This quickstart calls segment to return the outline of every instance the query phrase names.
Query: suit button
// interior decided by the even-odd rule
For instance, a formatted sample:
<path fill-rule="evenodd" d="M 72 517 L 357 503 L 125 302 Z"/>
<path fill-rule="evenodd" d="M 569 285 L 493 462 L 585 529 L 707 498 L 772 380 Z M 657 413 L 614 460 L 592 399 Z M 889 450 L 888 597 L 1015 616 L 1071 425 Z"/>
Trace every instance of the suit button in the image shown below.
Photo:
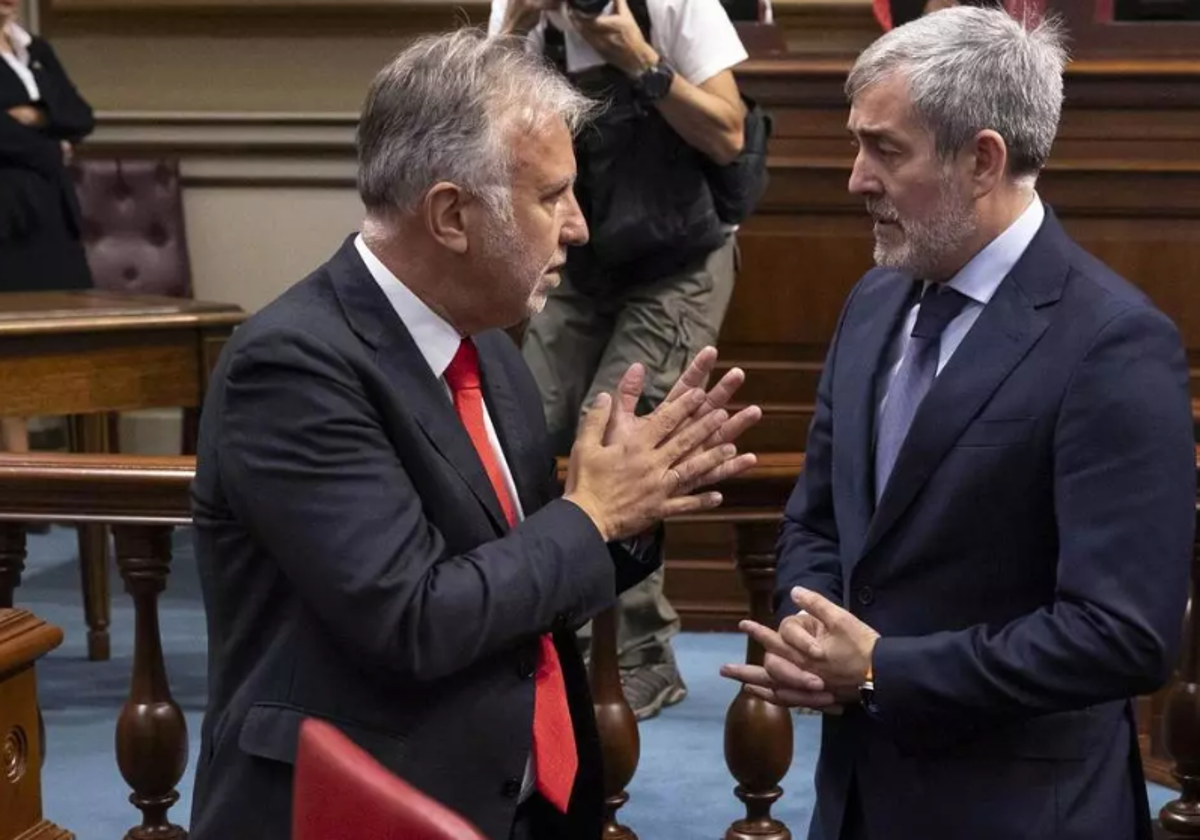
<path fill-rule="evenodd" d="M 857 597 L 860 604 L 864 606 L 869 606 L 875 601 L 875 593 L 871 587 L 864 585 L 858 589 Z"/>
<path fill-rule="evenodd" d="M 510 778 L 504 782 L 501 793 L 505 798 L 512 799 L 516 799 L 519 795 L 521 791 L 521 781 L 515 778 Z"/>

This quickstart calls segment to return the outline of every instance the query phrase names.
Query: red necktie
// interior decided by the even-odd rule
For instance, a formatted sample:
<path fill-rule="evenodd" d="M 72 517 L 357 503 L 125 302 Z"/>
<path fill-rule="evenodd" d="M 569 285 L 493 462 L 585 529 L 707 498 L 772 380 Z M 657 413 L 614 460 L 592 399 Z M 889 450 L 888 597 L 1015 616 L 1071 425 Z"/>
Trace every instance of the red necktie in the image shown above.
<path fill-rule="evenodd" d="M 533 733 L 533 751 L 538 791 L 555 807 L 566 813 L 578 765 L 578 759 L 564 681 L 557 652 L 550 635 L 541 636 L 541 660 L 536 675 Z M 510 527 L 517 524 L 516 508 L 510 495 L 500 465 L 487 434 L 477 350 L 471 339 L 464 339 L 444 375 L 453 395 L 454 406 L 486 471 Z"/>

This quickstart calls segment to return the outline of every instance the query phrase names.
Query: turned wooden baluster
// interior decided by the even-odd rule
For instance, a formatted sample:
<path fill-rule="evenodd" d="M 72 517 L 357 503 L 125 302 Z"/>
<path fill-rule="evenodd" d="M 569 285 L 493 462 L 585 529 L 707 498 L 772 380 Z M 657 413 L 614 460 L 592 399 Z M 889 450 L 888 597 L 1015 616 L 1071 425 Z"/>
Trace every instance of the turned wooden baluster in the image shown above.
<path fill-rule="evenodd" d="M 793 753 L 793 724 L 788 710 L 766 702 L 743 688 L 731 704 L 726 716 L 724 749 L 727 766 L 738 783 L 734 793 L 746 806 L 746 818 L 735 821 L 725 833 L 726 840 L 790 840 L 792 835 L 786 825 L 771 816 L 770 809 L 783 793 L 780 783 L 790 769 Z M 735 524 L 735 554 L 740 576 L 750 596 L 750 614 L 755 621 L 773 627 L 776 623 L 771 606 L 775 575 L 775 545 L 778 532 L 778 519 L 766 517 Z M 760 665 L 764 662 L 764 649 L 750 638 L 747 645 L 746 663 Z"/>
<path fill-rule="evenodd" d="M 0 522 L 0 608 L 12 608 L 14 604 L 14 592 L 19 584 L 26 557 L 26 529 L 24 523 L 12 522 Z"/>
<path fill-rule="evenodd" d="M 1164 806 L 1159 815 L 1161 825 L 1169 837 L 1200 837 L 1200 637 L 1200 626 L 1195 613 L 1200 584 L 1200 541 L 1194 546 L 1191 574 L 1189 603 L 1185 617 L 1182 653 L 1177 681 L 1169 693 L 1163 715 L 1163 734 L 1166 751 L 1174 761 L 1173 774 L 1181 786 L 1181 795 Z M 1200 528 L 1196 536 L 1200 540 Z"/>
<path fill-rule="evenodd" d="M 171 528 L 162 526 L 114 526 L 117 560 L 128 593 L 133 597 L 135 612 L 135 649 L 130 695 L 120 714 L 116 732 L 117 760 L 121 773 L 133 791 L 129 801 L 142 812 L 142 825 L 129 829 L 124 840 L 185 840 L 186 830 L 168 821 L 167 811 L 180 798 L 176 788 L 187 766 L 188 744 L 185 716 L 171 697 L 162 650 L 158 616 L 158 597 L 165 587 L 171 560 Z"/>
<path fill-rule="evenodd" d="M 629 828 L 617 822 L 617 811 L 628 801 L 627 786 L 635 775 L 640 753 L 639 731 L 637 721 L 625 698 L 621 683 L 617 651 L 617 634 L 615 609 L 608 609 L 593 619 L 590 664 L 590 679 L 596 722 L 602 751 L 605 805 L 606 809 L 603 837 L 607 840 L 637 840 L 637 835 Z"/>
<path fill-rule="evenodd" d="M 108 661 L 110 657 L 111 596 L 109 590 L 109 553 L 108 526 L 102 523 L 82 523 L 77 526 L 80 563 L 80 575 L 85 621 L 88 628 L 87 639 L 88 657 L 90 661 Z M 111 435 L 109 415 L 103 414 L 76 415 L 72 419 L 72 451 L 88 453 L 101 453 L 111 451 L 116 440 Z"/>

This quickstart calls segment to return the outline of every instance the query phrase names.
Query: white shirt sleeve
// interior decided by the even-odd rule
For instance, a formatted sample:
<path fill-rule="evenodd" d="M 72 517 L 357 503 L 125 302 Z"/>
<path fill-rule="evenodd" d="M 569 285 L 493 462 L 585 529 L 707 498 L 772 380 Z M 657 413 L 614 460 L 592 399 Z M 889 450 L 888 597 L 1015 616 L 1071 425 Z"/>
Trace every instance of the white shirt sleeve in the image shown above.
<path fill-rule="evenodd" d="M 719 0 L 647 0 L 651 26 L 651 44 L 674 70 L 694 85 L 701 85 L 722 71 L 729 69 L 747 59 L 748 55 L 733 25 Z M 556 10 L 543 15 L 543 19 L 529 34 L 527 43 L 530 50 L 539 54 L 543 51 L 545 22 L 547 16 L 564 32 L 568 71 L 575 72 L 606 63 L 575 30 L 568 19 L 561 11 Z M 491 0 L 488 35 L 497 35 L 501 28 L 508 0 Z M 611 14 L 611 2 L 601 14 Z"/>
<path fill-rule="evenodd" d="M 490 12 L 487 33 L 490 36 L 494 36 L 499 33 L 507 6 L 507 0 L 492 0 L 490 7 Z"/>
<path fill-rule="evenodd" d="M 701 85 L 722 71 L 727 70 L 747 59 L 748 55 L 733 25 L 719 0 L 647 0 L 651 23 L 652 44 L 678 73 L 694 85 Z"/>

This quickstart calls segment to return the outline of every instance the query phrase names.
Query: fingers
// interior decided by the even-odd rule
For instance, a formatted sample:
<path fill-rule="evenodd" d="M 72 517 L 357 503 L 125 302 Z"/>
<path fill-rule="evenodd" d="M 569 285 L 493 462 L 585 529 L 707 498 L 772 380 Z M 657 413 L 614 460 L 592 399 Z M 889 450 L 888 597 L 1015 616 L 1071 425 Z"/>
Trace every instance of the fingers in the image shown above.
<path fill-rule="evenodd" d="M 823 624 L 827 630 L 832 631 L 844 622 L 845 610 L 829 601 L 818 593 L 801 587 L 794 587 L 791 592 L 791 597 L 794 603 L 802 610 L 810 614 Z"/>
<path fill-rule="evenodd" d="M 735 680 L 747 685 L 754 685 L 769 688 L 773 687 L 772 680 L 763 667 L 749 664 L 735 663 L 721 665 L 720 676 Z"/>
<path fill-rule="evenodd" d="M 742 620 L 738 625 L 740 630 L 748 635 L 761 645 L 768 656 L 773 655 L 793 663 L 803 669 L 806 661 L 783 640 L 778 632 L 751 620 Z"/>
<path fill-rule="evenodd" d="M 634 414 L 645 385 L 645 367 L 639 363 L 634 363 L 629 366 L 616 387 L 616 404 L 614 413 L 619 412 Z"/>
<path fill-rule="evenodd" d="M 668 465 L 677 465 L 686 458 L 690 456 L 726 422 L 728 415 L 724 409 L 719 409 L 699 419 L 694 419 L 678 430 L 676 434 L 658 448 Z"/>
<path fill-rule="evenodd" d="M 644 366 L 639 363 L 634 363 L 629 366 L 617 385 L 615 391 L 615 401 L 604 439 L 605 444 L 611 443 L 615 435 L 621 435 L 636 419 L 636 408 L 643 391 L 646 375 Z"/>
<path fill-rule="evenodd" d="M 764 658 L 764 669 L 776 687 L 803 692 L 821 692 L 826 691 L 826 684 L 820 676 L 799 667 L 789 660 L 773 655 L 769 655 Z"/>
<path fill-rule="evenodd" d="M 764 669 L 758 666 L 739 664 L 728 664 L 721 667 L 720 673 L 723 677 L 741 682 L 745 690 L 766 701 L 780 706 L 791 707 L 799 707 L 825 711 L 837 711 L 839 708 L 833 695 L 827 691 L 805 691 L 792 689 L 774 684 Z"/>
<path fill-rule="evenodd" d="M 826 653 L 817 638 L 802 621 L 790 621 L 786 619 L 780 624 L 779 635 L 783 642 L 793 650 L 799 653 L 803 661 L 820 662 L 826 660 Z"/>
<path fill-rule="evenodd" d="M 663 403 L 650 414 L 648 419 L 645 443 L 651 448 L 655 448 L 670 437 L 683 423 L 695 413 L 705 400 L 705 393 L 698 388 L 689 391 L 671 402 Z M 695 448 L 693 444 L 688 449 Z M 714 431 L 715 425 L 709 432 Z"/>
<path fill-rule="evenodd" d="M 706 346 L 699 351 L 688 367 L 676 382 L 665 399 L 666 403 L 672 401 L 691 389 L 698 388 L 705 389 L 718 357 L 718 351 L 713 346 Z"/>
<path fill-rule="evenodd" d="M 735 477 L 754 467 L 757 462 L 757 456 L 753 453 L 743 453 L 729 460 L 723 462 L 694 481 L 686 488 L 686 492 L 693 492 L 699 488 L 717 484 Z"/>
<path fill-rule="evenodd" d="M 737 456 L 736 447 L 732 444 L 724 444 L 712 449 L 704 450 L 690 455 L 668 472 L 673 482 L 668 494 L 689 493 L 701 485 L 701 479 L 708 474 L 716 471 Z"/>
<path fill-rule="evenodd" d="M 763 418 L 761 407 L 754 405 L 742 409 L 726 421 L 705 444 L 709 446 L 736 441 L 743 433 L 758 423 Z"/>
<path fill-rule="evenodd" d="M 663 519 L 678 516 L 691 515 L 714 509 L 720 506 L 723 500 L 722 494 L 716 492 L 706 492 L 706 493 L 678 496 L 669 499 L 663 503 L 660 514 L 656 519 Z"/>
<path fill-rule="evenodd" d="M 708 393 L 707 405 L 716 408 L 726 407 L 745 381 L 745 372 L 739 368 L 733 368 L 726 373 Z"/>
<path fill-rule="evenodd" d="M 606 393 L 601 393 L 597 397 L 592 406 L 581 419 L 576 438 L 576 444 L 582 444 L 586 446 L 601 446 L 605 430 L 607 426 L 612 413 L 612 397 Z"/>

